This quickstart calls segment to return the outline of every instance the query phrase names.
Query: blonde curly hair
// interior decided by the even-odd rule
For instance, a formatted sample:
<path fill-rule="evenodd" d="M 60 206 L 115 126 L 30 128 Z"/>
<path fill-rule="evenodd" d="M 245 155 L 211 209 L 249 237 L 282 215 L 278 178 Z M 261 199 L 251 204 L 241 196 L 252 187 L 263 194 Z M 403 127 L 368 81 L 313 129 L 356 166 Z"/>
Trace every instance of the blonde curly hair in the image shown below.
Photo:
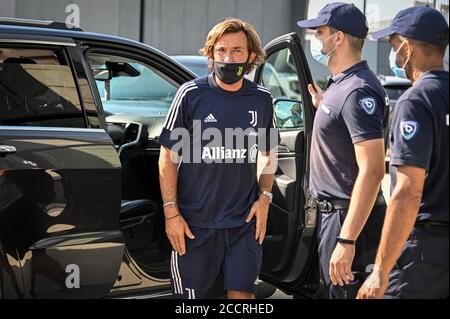
<path fill-rule="evenodd" d="M 247 73 L 251 72 L 255 66 L 262 65 L 265 61 L 265 55 L 261 45 L 260 39 L 254 27 L 250 23 L 234 18 L 228 18 L 217 24 L 211 29 L 207 36 L 203 47 L 198 51 L 203 55 L 209 57 L 209 68 L 212 69 L 214 46 L 219 39 L 225 34 L 231 33 L 244 32 L 247 38 L 247 42 L 249 54 L 252 52 L 256 54 L 255 59 L 251 62 L 250 67 Z"/>

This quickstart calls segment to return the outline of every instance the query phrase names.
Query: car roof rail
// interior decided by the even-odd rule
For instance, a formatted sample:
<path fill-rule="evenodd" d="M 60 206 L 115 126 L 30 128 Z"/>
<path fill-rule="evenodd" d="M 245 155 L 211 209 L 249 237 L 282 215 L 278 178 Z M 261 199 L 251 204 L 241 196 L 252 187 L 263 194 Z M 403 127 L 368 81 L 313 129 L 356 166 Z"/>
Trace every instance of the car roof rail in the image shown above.
<path fill-rule="evenodd" d="M 0 17 L 0 25 L 24 26 L 35 27 L 40 27 L 45 28 L 65 30 L 78 31 L 85 31 L 80 27 L 78 27 L 72 24 L 62 22 L 47 20 L 24 19 L 20 18 Z"/>

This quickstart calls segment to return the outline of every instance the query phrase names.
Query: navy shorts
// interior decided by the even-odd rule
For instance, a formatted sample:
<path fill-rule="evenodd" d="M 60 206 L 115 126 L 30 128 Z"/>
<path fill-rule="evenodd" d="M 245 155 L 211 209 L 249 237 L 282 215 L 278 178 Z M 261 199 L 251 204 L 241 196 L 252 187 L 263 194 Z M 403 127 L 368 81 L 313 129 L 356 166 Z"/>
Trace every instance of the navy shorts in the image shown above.
<path fill-rule="evenodd" d="M 193 299 L 216 298 L 224 296 L 227 290 L 255 293 L 255 282 L 260 272 L 262 260 L 262 246 L 255 240 L 256 228 L 256 223 L 254 219 L 253 221 L 240 227 L 224 229 L 210 229 L 191 227 L 195 240 L 186 239 L 186 254 L 182 256 L 173 251 L 171 261 L 171 283 L 175 298 L 186 299 Z"/>

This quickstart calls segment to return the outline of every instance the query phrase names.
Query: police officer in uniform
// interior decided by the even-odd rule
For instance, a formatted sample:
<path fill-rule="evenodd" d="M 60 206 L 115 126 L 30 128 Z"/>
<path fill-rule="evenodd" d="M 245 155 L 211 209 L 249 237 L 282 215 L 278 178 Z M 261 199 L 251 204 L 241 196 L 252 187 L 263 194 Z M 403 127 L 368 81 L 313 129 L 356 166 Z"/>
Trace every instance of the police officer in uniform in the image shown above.
<path fill-rule="evenodd" d="M 414 85 L 400 97 L 395 108 L 390 140 L 392 153 L 390 167 L 393 193 L 387 210 L 385 223 L 374 270 L 358 293 L 358 298 L 448 298 L 449 276 L 449 231 L 448 227 L 449 217 L 449 114 L 449 73 L 444 70 L 443 61 L 444 54 L 449 41 L 449 27 L 441 13 L 434 9 L 426 7 L 412 7 L 399 12 L 389 27 L 373 34 L 375 38 L 389 37 L 393 49 L 390 56 L 391 68 L 397 76 L 409 78 Z"/>
<path fill-rule="evenodd" d="M 315 202 L 314 206 L 321 214 L 319 254 L 322 273 L 329 298 L 354 298 L 367 273 L 371 270 L 375 257 L 385 213 L 386 205 L 381 190 L 381 182 L 384 176 L 385 149 L 384 144 L 384 128 L 387 122 L 388 101 L 383 88 L 376 76 L 369 68 L 367 62 L 361 60 L 361 52 L 368 30 L 366 16 L 353 4 L 333 3 L 323 7 L 316 19 L 298 21 L 300 27 L 314 29 L 316 34 L 311 43 L 311 53 L 314 58 L 328 67 L 332 74 L 323 93 L 315 84 L 308 85 L 314 104 L 318 108 L 314 122 L 310 162 L 310 190 Z"/>

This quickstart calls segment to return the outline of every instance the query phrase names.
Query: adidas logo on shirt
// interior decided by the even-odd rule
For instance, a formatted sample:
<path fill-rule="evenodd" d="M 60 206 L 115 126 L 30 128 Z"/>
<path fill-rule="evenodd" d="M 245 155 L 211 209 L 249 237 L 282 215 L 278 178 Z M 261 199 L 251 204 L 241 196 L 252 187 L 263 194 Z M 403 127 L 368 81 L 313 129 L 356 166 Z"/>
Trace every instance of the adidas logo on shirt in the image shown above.
<path fill-rule="evenodd" d="M 205 118 L 204 122 L 207 123 L 216 123 L 217 121 L 217 119 L 212 115 L 214 114 L 210 114 Z"/>

